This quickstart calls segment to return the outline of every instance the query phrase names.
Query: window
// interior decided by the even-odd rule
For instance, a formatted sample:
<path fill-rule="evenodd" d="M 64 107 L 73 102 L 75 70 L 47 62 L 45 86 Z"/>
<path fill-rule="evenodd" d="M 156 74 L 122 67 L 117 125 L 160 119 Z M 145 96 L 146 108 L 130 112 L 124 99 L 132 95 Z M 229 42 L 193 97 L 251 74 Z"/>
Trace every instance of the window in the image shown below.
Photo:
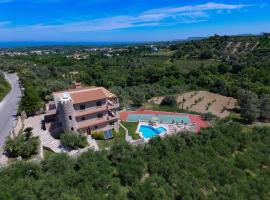
<path fill-rule="evenodd" d="M 96 101 L 96 106 L 101 106 L 102 104 L 101 100 L 100 102 L 99 100 L 97 103 Z"/>
<path fill-rule="evenodd" d="M 72 116 L 69 116 L 69 120 L 72 120 Z"/>
<path fill-rule="evenodd" d="M 80 110 L 85 110 L 85 105 L 80 105 Z"/>
<path fill-rule="evenodd" d="M 71 131 L 74 131 L 74 129 L 75 128 L 71 127 Z"/>
<path fill-rule="evenodd" d="M 82 117 L 81 120 L 84 121 L 85 119 L 85 117 Z"/>
<path fill-rule="evenodd" d="M 97 113 L 97 118 L 102 118 L 103 116 L 102 112 L 101 114 L 100 112 L 98 115 Z"/>

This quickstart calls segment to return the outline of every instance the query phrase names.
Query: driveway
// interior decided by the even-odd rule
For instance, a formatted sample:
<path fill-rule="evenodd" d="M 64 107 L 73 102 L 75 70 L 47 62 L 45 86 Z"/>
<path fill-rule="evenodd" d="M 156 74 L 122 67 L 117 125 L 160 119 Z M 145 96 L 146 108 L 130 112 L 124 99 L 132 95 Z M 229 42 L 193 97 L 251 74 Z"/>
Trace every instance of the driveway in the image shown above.
<path fill-rule="evenodd" d="M 19 104 L 21 97 L 21 92 L 18 81 L 18 76 L 14 73 L 10 74 L 4 73 L 5 76 L 8 81 L 12 87 L 11 91 L 9 93 L 0 103 L 0 153 L 2 153 L 6 137 L 9 136 L 10 132 L 12 129 L 16 124 L 16 116 Z"/>

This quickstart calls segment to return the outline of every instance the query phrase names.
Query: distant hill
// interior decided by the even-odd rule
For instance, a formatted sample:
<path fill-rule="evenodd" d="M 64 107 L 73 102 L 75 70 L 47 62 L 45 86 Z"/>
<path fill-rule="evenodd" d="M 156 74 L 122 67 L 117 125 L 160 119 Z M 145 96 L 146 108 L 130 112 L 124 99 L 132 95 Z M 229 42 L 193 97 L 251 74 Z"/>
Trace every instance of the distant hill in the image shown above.
<path fill-rule="evenodd" d="M 173 49 L 178 50 L 175 54 L 176 58 L 206 58 L 206 59 L 214 57 L 217 58 L 230 58 L 228 57 L 239 55 L 239 54 L 244 55 L 250 52 L 254 51 L 263 50 L 261 49 L 268 50 L 270 47 L 270 41 L 269 34 L 264 34 L 258 35 L 252 35 L 248 34 L 244 35 L 226 36 L 220 36 L 216 35 L 208 38 L 194 37 L 186 39 L 188 41 L 176 42 L 172 45 L 174 45 Z"/>

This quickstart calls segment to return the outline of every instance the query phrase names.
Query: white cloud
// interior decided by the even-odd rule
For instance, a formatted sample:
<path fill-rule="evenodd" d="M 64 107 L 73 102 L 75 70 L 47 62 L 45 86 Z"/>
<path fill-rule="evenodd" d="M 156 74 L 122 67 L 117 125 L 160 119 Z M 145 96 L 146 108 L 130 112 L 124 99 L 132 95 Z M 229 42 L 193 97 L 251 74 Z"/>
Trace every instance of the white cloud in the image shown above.
<path fill-rule="evenodd" d="M 41 38 L 45 36 L 52 35 L 57 35 L 82 32 L 93 32 L 108 31 L 138 27 L 168 26 L 184 23 L 186 24 L 191 23 L 195 23 L 204 22 L 208 20 L 210 10 L 211 11 L 217 11 L 217 13 L 222 10 L 229 11 L 242 8 L 248 5 L 236 4 L 205 3 L 207 4 L 191 5 L 179 7 L 171 7 L 154 9 L 145 11 L 138 15 L 134 16 L 129 15 L 127 16 L 118 16 L 88 20 L 84 20 L 76 22 L 72 22 L 60 24 L 45 24 L 21 25 L 13 25 L 9 22 L 0 22 L 0 35 L 8 37 L 25 37 L 29 34 L 35 33 Z M 8 0 L 0 0 L 1 3 Z"/>
<path fill-rule="evenodd" d="M 179 7 L 170 7 L 154 9 L 146 11 L 145 13 L 152 14 L 158 13 L 162 13 L 168 15 L 172 15 L 176 13 L 188 13 L 197 15 L 196 14 L 196 13 L 201 12 L 215 10 L 231 10 L 240 9 L 245 7 L 248 5 L 238 4 L 229 4 L 215 3 L 209 2 L 209 3 L 197 5 L 191 5 Z"/>

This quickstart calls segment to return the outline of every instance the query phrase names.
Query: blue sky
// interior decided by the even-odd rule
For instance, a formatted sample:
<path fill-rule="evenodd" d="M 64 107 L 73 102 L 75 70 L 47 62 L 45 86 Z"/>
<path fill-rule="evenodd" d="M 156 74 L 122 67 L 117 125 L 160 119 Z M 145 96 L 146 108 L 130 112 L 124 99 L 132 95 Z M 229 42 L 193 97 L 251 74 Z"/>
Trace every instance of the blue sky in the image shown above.
<path fill-rule="evenodd" d="M 238 34 L 253 33 L 270 32 L 270 2 L 259 0 L 210 1 L 194 0 L 74 0 L 0 0 L 0 41 L 79 41 L 83 42 L 104 41 L 116 42 L 119 41 L 152 41 L 182 39 L 189 37 L 206 36 L 217 34 Z"/>

